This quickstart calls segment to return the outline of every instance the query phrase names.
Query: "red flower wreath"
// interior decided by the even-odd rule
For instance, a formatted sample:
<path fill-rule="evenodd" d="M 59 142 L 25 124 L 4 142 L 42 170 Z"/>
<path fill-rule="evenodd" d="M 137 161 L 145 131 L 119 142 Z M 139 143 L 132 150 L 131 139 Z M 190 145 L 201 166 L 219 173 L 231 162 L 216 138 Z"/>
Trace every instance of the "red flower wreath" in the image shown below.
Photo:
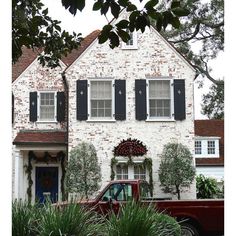
<path fill-rule="evenodd" d="M 115 147 L 113 151 L 115 156 L 129 156 L 127 157 L 134 156 L 142 156 L 146 154 L 147 153 L 147 149 L 145 145 L 140 141 L 136 139 L 132 139 L 130 138 L 126 140 L 123 140 L 119 145 Z"/>

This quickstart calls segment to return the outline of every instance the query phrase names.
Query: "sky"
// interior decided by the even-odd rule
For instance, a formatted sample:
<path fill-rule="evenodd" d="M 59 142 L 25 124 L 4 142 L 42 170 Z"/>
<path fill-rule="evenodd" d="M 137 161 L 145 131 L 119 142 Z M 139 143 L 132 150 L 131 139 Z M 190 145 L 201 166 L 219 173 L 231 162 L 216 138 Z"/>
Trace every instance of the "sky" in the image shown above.
<path fill-rule="evenodd" d="M 94 1 L 86 1 L 86 6 L 82 13 L 79 10 L 75 16 L 74 16 L 67 10 L 61 5 L 61 1 L 57 0 L 41 0 L 49 10 L 49 15 L 54 19 L 60 20 L 62 29 L 64 29 L 72 33 L 73 31 L 77 33 L 82 33 L 82 37 L 84 37 L 93 31 L 93 30 L 100 29 L 112 19 L 112 15 L 108 15 L 108 19 L 101 15 L 99 11 L 91 11 Z M 207 119 L 207 117 L 201 114 L 201 103 L 202 95 L 208 92 L 209 88 L 212 84 L 209 80 L 205 79 L 203 80 L 205 81 L 202 88 L 198 88 L 198 83 L 196 83 L 202 79 L 195 80 L 194 98 L 195 104 L 194 103 L 195 111 L 195 119 Z M 213 69 L 212 74 L 214 76 L 217 78 L 221 78 L 224 76 L 224 72 L 221 67 L 224 60 L 224 55 L 223 53 L 218 56 L 218 58 L 210 63 Z"/>

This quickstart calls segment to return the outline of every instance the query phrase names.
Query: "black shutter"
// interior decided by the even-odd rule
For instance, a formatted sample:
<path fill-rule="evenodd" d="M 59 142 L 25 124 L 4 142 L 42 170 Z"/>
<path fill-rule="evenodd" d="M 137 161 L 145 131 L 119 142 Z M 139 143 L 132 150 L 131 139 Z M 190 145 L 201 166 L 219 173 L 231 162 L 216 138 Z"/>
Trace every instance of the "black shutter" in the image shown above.
<path fill-rule="evenodd" d="M 63 92 L 57 92 L 57 121 L 60 122 L 65 121 L 65 93 Z"/>
<path fill-rule="evenodd" d="M 146 80 L 142 80 L 144 79 L 140 80 L 135 80 L 135 100 L 136 118 L 138 120 L 146 120 L 147 116 L 147 112 L 146 97 Z"/>
<path fill-rule="evenodd" d="M 126 81 L 124 80 L 115 80 L 115 119 L 118 120 L 125 120 L 126 118 Z"/>
<path fill-rule="evenodd" d="M 37 92 L 30 92 L 30 121 L 33 122 L 37 121 Z"/>
<path fill-rule="evenodd" d="M 175 120 L 184 120 L 186 118 L 186 114 L 185 97 L 185 80 L 180 80 L 174 80 L 174 110 Z"/>
<path fill-rule="evenodd" d="M 88 118 L 88 104 L 87 91 L 88 85 L 87 80 L 77 80 L 77 120 L 87 120 Z"/>
<path fill-rule="evenodd" d="M 12 92 L 12 125 L 14 122 L 14 94 Z"/>

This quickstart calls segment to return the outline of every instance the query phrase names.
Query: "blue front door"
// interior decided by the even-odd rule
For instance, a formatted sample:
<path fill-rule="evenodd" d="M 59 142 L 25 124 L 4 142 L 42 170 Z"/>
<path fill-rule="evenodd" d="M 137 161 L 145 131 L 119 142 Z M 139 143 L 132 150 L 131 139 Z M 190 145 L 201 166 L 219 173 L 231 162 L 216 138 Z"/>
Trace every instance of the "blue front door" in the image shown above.
<path fill-rule="evenodd" d="M 50 198 L 52 202 L 56 202 L 58 199 L 58 167 L 36 167 L 36 177 L 35 181 L 36 185 L 35 196 L 36 201 L 39 201 L 40 203 L 44 203 L 46 199 L 46 198 Z"/>

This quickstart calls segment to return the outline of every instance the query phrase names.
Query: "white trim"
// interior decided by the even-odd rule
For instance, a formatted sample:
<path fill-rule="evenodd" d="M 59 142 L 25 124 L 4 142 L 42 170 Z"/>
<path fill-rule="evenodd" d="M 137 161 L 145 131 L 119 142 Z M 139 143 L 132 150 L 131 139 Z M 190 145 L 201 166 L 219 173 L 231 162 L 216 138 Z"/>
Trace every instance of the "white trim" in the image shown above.
<path fill-rule="evenodd" d="M 202 138 L 199 139 L 195 137 L 195 142 L 198 141 L 202 142 L 201 143 L 201 154 L 194 154 L 195 156 L 195 158 L 218 158 L 220 157 L 219 148 L 219 138 L 217 137 L 211 137 L 213 138 L 208 137 L 204 139 Z M 215 154 L 208 154 L 208 141 L 214 141 L 215 145 Z"/>
<path fill-rule="evenodd" d="M 195 136 L 195 139 L 196 141 L 201 140 L 217 140 L 221 139 L 221 137 L 215 136 Z"/>
<path fill-rule="evenodd" d="M 159 121 L 175 121 L 174 116 L 174 92 L 173 83 L 174 79 L 171 77 L 149 77 L 151 78 L 146 78 L 147 83 L 146 84 L 146 91 L 147 113 L 147 117 L 146 121 L 148 122 Z M 150 117 L 150 112 L 149 95 L 149 82 L 152 81 L 165 81 L 163 80 L 167 80 L 171 83 L 169 83 L 170 89 L 170 117 Z"/>

